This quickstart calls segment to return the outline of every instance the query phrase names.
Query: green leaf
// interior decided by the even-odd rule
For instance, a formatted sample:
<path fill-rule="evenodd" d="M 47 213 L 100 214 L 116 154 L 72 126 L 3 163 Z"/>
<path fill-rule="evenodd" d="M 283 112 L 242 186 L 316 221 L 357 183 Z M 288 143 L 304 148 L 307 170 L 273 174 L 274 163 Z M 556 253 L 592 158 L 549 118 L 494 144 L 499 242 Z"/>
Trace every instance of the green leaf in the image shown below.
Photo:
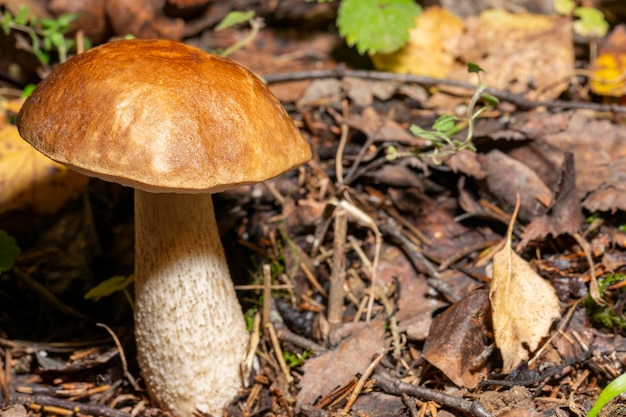
<path fill-rule="evenodd" d="M 12 20 L 12 16 L 9 12 L 5 12 L 3 15 L 1 25 L 2 23 L 2 29 L 4 33 L 7 37 L 10 33 L 10 24 Z"/>
<path fill-rule="evenodd" d="M 27 84 L 23 89 L 21 95 L 22 98 L 26 98 L 29 97 L 36 88 L 37 86 L 36 84 L 30 83 L 31 84 Z"/>
<path fill-rule="evenodd" d="M 108 296 L 116 292 L 125 290 L 134 280 L 134 275 L 127 276 L 129 277 L 121 276 L 115 276 L 104 281 L 89 291 L 84 295 L 85 299 L 96 301 L 103 297 Z"/>
<path fill-rule="evenodd" d="M 579 7 L 575 9 L 573 15 L 579 18 L 573 24 L 574 31 L 578 34 L 584 36 L 591 36 L 602 37 L 608 33 L 609 25 L 601 11 L 597 9 L 588 7 Z"/>
<path fill-rule="evenodd" d="M 63 14 L 58 17 L 57 16 L 58 29 L 59 31 L 64 33 L 70 29 L 71 23 L 79 17 L 79 15 L 74 13 L 66 13 L 68 14 Z"/>
<path fill-rule="evenodd" d="M 454 128 L 456 123 L 459 119 L 458 117 L 451 115 L 442 115 L 436 119 L 433 125 L 433 130 L 440 132 L 447 132 Z"/>
<path fill-rule="evenodd" d="M 29 10 L 28 6 L 24 5 L 21 5 L 14 19 L 14 22 L 20 25 L 26 25 L 28 21 Z"/>
<path fill-rule="evenodd" d="M 14 238 L 6 233 L 5 231 L 0 231 L 0 272 L 4 272 L 10 270 L 16 258 L 20 255 L 21 251 Z"/>
<path fill-rule="evenodd" d="M 239 11 L 232 11 L 226 15 L 222 21 L 216 26 L 214 30 L 219 31 L 241 23 L 249 22 L 254 16 L 254 11 L 241 12 Z"/>
<path fill-rule="evenodd" d="M 485 72 L 484 69 L 477 64 L 472 62 L 468 62 L 470 63 L 467 63 L 467 69 L 469 73 L 476 73 Z"/>
<path fill-rule="evenodd" d="M 484 93 L 484 94 L 481 95 L 481 99 L 488 105 L 495 108 L 499 105 L 499 99 L 489 94 Z"/>
<path fill-rule="evenodd" d="M 415 18 L 421 11 L 421 7 L 412 0 L 343 0 L 340 4 L 338 12 L 337 23 L 341 36 L 345 37 L 348 46 L 355 46 L 360 54 L 390 53 L 402 47 L 409 38 L 409 32 L 415 25 Z"/>
<path fill-rule="evenodd" d="M 66 39 L 64 38 L 63 34 L 62 34 L 58 32 L 55 32 L 50 34 L 49 38 L 51 43 L 57 48 L 61 48 L 65 46 Z"/>
<path fill-rule="evenodd" d="M 596 402 L 586 417 L 596 417 L 603 407 L 608 403 L 614 398 L 622 393 L 626 392 L 626 374 L 622 374 L 606 386 L 601 393 Z"/>

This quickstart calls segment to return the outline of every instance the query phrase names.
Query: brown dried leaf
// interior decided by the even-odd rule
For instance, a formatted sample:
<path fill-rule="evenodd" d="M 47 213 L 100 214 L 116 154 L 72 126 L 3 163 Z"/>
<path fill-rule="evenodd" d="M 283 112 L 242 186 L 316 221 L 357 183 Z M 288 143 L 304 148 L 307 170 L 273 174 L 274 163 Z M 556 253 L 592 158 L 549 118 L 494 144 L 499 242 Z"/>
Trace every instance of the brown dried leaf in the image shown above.
<path fill-rule="evenodd" d="M 482 335 L 486 335 L 486 321 L 489 310 L 489 290 L 480 288 L 454 304 L 433 320 L 429 335 L 425 342 L 422 354 L 425 359 L 444 373 L 452 382 L 461 387 L 472 389 L 487 376 L 487 371 L 484 366 L 476 366 L 475 362 L 486 348 Z"/>
<path fill-rule="evenodd" d="M 552 322 L 560 316 L 560 309 L 559 300 L 553 287 L 536 273 L 525 260 L 511 249 L 511 238 L 515 218 L 515 214 L 509 226 L 504 247 L 494 255 L 493 264 L 493 277 L 491 285 L 490 297 L 492 306 L 492 318 L 496 344 L 500 350 L 504 362 L 503 371 L 507 373 L 524 360 L 528 359 L 529 353 L 537 349 L 542 339 L 548 335 Z"/>
<path fill-rule="evenodd" d="M 554 205 L 548 211 L 545 215 L 533 219 L 527 228 L 517 249 L 523 248 L 530 241 L 537 238 L 551 235 L 555 237 L 564 234 L 573 234 L 578 232 L 582 226 L 584 221 L 580 200 L 577 195 L 575 184 L 576 180 L 574 165 L 573 155 L 568 152 L 565 157 L 561 171 L 561 176 L 556 193 Z"/>
<path fill-rule="evenodd" d="M 485 79 L 490 86 L 526 96 L 535 100 L 547 100 L 557 98 L 568 85 L 574 62 L 571 22 L 568 18 L 526 13 L 511 13 L 503 9 L 489 9 L 476 16 L 469 17 L 465 22 L 466 29 L 459 46 L 461 62 L 479 62 L 486 72 Z M 449 74 L 450 78 L 473 80 L 464 68 L 460 68 Z"/>
<path fill-rule="evenodd" d="M 477 156 L 483 164 L 483 170 L 487 172 L 485 180 L 489 190 L 505 210 L 510 210 L 514 207 L 517 193 L 521 196 L 521 204 L 519 212 L 520 219 L 529 220 L 546 212 L 546 207 L 552 204 L 552 193 L 535 171 L 523 163 L 510 157 L 501 151 L 493 150 L 487 154 Z"/>
<path fill-rule="evenodd" d="M 296 408 L 300 409 L 303 405 L 313 404 L 319 396 L 326 394 L 338 386 L 345 384 L 357 374 L 365 371 L 375 354 L 380 352 L 385 346 L 383 322 L 378 320 L 367 323 L 361 322 L 348 324 L 343 327 L 350 327 L 351 331 L 345 337 L 336 348 L 317 357 L 308 360 L 303 367 L 304 374 L 300 383 L 300 390 L 296 399 Z"/>

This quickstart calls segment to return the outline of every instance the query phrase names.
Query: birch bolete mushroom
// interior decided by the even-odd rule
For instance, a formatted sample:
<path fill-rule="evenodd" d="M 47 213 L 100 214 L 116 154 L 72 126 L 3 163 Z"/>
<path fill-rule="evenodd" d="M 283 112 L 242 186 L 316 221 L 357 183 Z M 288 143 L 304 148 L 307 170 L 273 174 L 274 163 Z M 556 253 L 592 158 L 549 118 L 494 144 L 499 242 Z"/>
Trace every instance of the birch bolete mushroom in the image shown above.
<path fill-rule="evenodd" d="M 278 100 L 256 76 L 236 63 L 181 43 L 165 40 L 125 40 L 108 43 L 78 55 L 56 67 L 25 102 L 17 118 L 17 126 L 22 137 L 43 154 L 84 174 L 135 188 L 136 263 L 135 268 L 135 331 L 141 372 L 151 396 L 164 408 L 179 417 L 190 417 L 196 412 L 218 415 L 242 386 L 240 367 L 248 341 L 243 315 L 231 281 L 214 214 L 211 194 L 271 178 L 307 161 L 311 155 L 310 148 Z"/>

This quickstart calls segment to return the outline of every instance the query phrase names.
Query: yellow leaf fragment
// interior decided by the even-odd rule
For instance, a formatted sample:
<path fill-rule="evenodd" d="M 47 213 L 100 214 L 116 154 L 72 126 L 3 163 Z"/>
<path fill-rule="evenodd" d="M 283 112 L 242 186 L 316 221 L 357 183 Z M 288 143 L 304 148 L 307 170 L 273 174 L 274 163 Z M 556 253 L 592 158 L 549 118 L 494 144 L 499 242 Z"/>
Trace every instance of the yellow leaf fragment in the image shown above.
<path fill-rule="evenodd" d="M 455 64 L 456 56 L 456 45 L 463 31 L 463 21 L 446 10 L 438 7 L 431 7 L 426 9 L 416 19 L 416 27 L 410 31 L 410 37 L 405 47 L 393 53 L 387 54 L 376 54 L 371 57 L 376 69 L 394 72 L 445 78 Z"/>
<path fill-rule="evenodd" d="M 553 321 L 560 317 L 560 307 L 559 300 L 552 285 L 539 276 L 526 261 L 514 252 L 511 247 L 511 238 L 515 214 L 508 229 L 505 246 L 493 257 L 493 276 L 491 285 L 490 296 L 492 307 L 492 318 L 496 344 L 500 350 L 503 361 L 503 372 L 508 373 L 521 362 L 529 358 L 529 354 L 537 349 L 542 339 L 548 336 Z"/>
<path fill-rule="evenodd" d="M 15 126 L 11 125 L 2 125 L 0 129 L 0 212 L 23 207 L 30 207 L 38 213 L 52 213 L 58 210 L 69 199 L 78 195 L 85 189 L 87 182 L 87 177 L 70 170 L 42 155 L 21 139 Z"/>
<path fill-rule="evenodd" d="M 599 47 L 599 54 L 591 68 L 593 75 L 591 79 L 591 88 L 594 93 L 605 96 L 620 97 L 626 95 L 626 28 L 618 25 Z"/>

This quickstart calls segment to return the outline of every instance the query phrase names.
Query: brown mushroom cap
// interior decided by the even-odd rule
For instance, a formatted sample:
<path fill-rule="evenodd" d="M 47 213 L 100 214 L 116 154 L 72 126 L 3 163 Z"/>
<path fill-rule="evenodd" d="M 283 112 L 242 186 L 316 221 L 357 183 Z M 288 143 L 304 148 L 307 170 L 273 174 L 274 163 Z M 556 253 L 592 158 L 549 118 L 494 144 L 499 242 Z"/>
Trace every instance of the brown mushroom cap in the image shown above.
<path fill-rule="evenodd" d="M 78 55 L 57 67 L 26 101 L 17 118 L 17 126 L 22 137 L 42 153 L 85 174 L 151 192 L 171 192 L 184 193 L 219 192 L 240 185 L 266 180 L 305 162 L 311 157 L 310 148 L 278 100 L 254 74 L 230 60 L 209 54 L 197 48 L 169 40 L 122 40 L 105 44 Z"/>

